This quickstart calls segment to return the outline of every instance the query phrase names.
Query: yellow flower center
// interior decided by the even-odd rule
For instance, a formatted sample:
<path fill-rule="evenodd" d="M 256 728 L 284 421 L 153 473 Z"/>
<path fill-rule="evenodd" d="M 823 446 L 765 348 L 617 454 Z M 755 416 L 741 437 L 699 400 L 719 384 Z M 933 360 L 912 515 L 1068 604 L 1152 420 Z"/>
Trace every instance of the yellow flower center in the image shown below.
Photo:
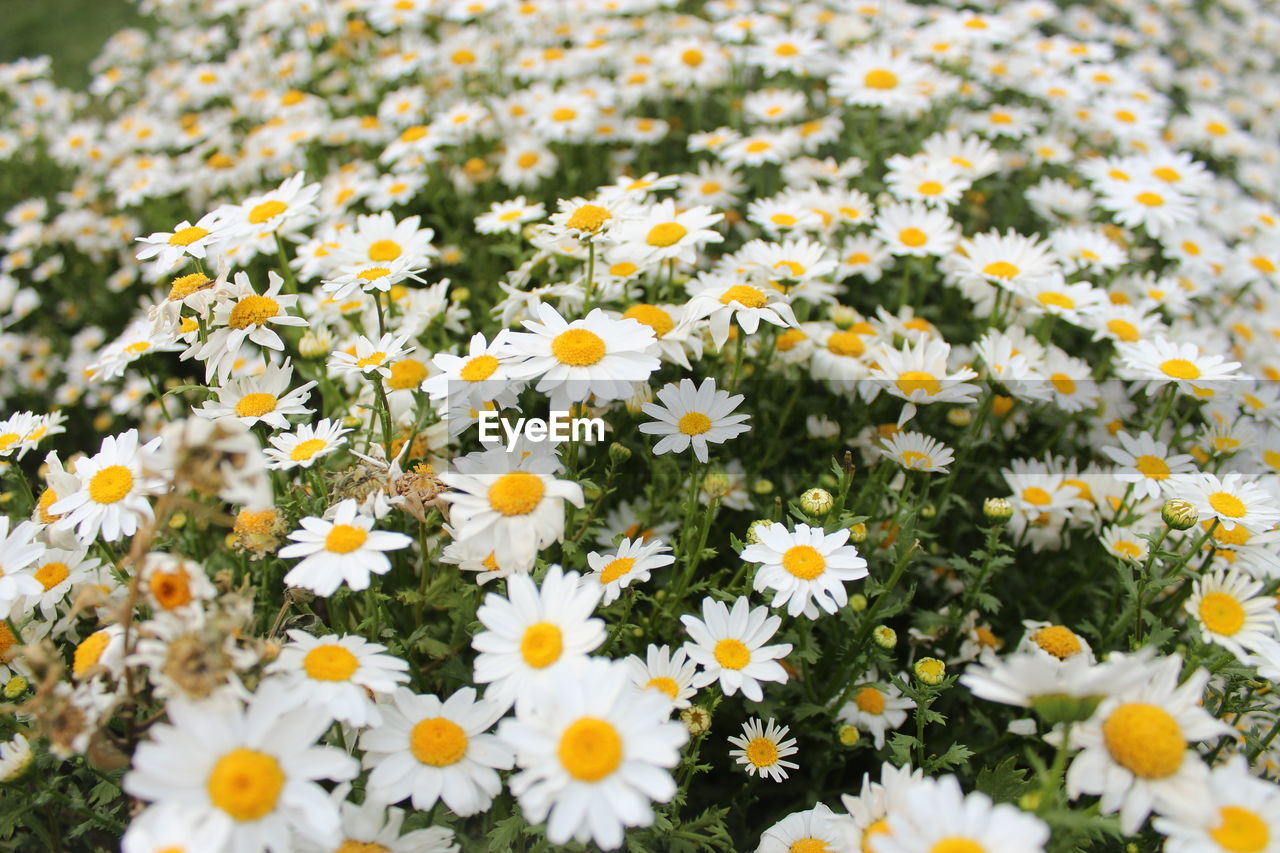
<path fill-rule="evenodd" d="M 342 843 L 333 853 L 390 853 L 389 848 L 377 842 L 366 842 L 349 839 L 342 842 Z"/>
<path fill-rule="evenodd" d="M 699 412 L 689 412 L 680 418 L 677 425 L 680 432 L 686 435 L 691 436 L 699 435 L 708 432 L 711 428 L 711 422 L 708 416 Z"/>
<path fill-rule="evenodd" d="M 779 754 L 777 746 L 773 741 L 765 737 L 759 737 L 752 740 L 748 745 L 745 751 L 747 759 L 756 767 L 771 767 L 779 761 Z"/>
<path fill-rule="evenodd" d="M 1213 510 L 1219 515 L 1231 518 L 1240 518 L 1246 515 L 1247 509 L 1244 503 L 1237 497 L 1229 493 L 1219 491 L 1209 495 L 1208 501 Z"/>
<path fill-rule="evenodd" d="M 57 562 L 51 562 L 40 567 L 35 573 L 35 579 L 40 582 L 46 591 L 50 590 L 66 579 L 69 575 L 69 570 L 65 563 Z"/>
<path fill-rule="evenodd" d="M 750 652 L 744 643 L 734 638 L 726 638 L 717 642 L 714 648 L 714 657 L 721 666 L 727 669 L 740 670 L 747 666 L 751 660 Z"/>
<path fill-rule="evenodd" d="M 1105 744 L 1112 757 L 1116 762 L 1139 778 L 1152 780 L 1165 778 L 1175 773 L 1181 765 L 1186 751 L 1186 744 L 1177 721 L 1166 711 L 1157 706 L 1145 703 L 1125 703 L 1116 708 L 1102 725 Z"/>
<path fill-rule="evenodd" d="M 1232 595 L 1219 592 L 1212 592 L 1203 596 L 1199 606 L 1200 621 L 1209 631 L 1220 635 L 1231 636 L 1239 632 L 1246 622 L 1246 615 L 1243 607 Z"/>
<path fill-rule="evenodd" d="M 88 489 L 90 499 L 99 504 L 113 504 L 125 498 L 133 488 L 134 480 L 132 473 L 128 468 L 122 465 L 112 465 L 103 468 L 91 477 Z"/>
<path fill-rule="evenodd" d="M 610 583 L 627 574 L 633 567 L 635 563 L 635 559 L 628 557 L 621 557 L 613 560 L 607 564 L 601 571 L 599 580 L 602 585 Z"/>
<path fill-rule="evenodd" d="M 244 417 L 260 417 L 275 410 L 278 402 L 277 398 L 272 394 L 264 392 L 258 392 L 246 395 L 237 402 L 235 409 L 237 416 Z"/>
<path fill-rule="evenodd" d="M 1020 274 L 1020 268 L 1013 264 L 1005 261 L 996 261 L 986 265 L 982 271 L 985 275 L 1005 279 L 1011 279 Z"/>
<path fill-rule="evenodd" d="M 784 569 L 795 577 L 806 581 L 815 579 L 824 572 L 826 565 L 823 555 L 814 548 L 807 545 L 797 545 L 789 548 L 782 555 L 781 564 Z"/>
<path fill-rule="evenodd" d="M 749 285 L 735 285 L 728 288 L 720 297 L 720 303 L 727 305 L 735 301 L 747 308 L 756 309 L 763 307 L 767 303 L 767 298 L 763 292 L 756 288 Z"/>
<path fill-rule="evenodd" d="M 1077 635 L 1065 626 L 1057 625 L 1052 625 L 1039 629 L 1032 637 L 1033 642 L 1043 650 L 1062 661 L 1082 651 L 1082 646 Z"/>
<path fill-rule="evenodd" d="M 513 471 L 499 477 L 489 488 L 488 497 L 491 508 L 505 516 L 527 515 L 538 507 L 545 493 L 545 484 L 537 475 L 522 471 Z"/>
<path fill-rule="evenodd" d="M 470 741 L 464 730 L 456 723 L 444 717 L 425 718 L 414 725 L 410 735 L 410 751 L 423 764 L 434 767 L 445 767 L 455 764 L 465 756 Z"/>
<path fill-rule="evenodd" d="M 586 329 L 569 329 L 554 338 L 551 345 L 552 354 L 563 364 L 582 367 L 596 364 L 603 359 L 606 353 L 605 341 L 598 335 Z"/>
<path fill-rule="evenodd" d="M 1130 541 L 1118 540 L 1112 545 L 1112 550 L 1121 556 L 1132 560 L 1136 560 L 1140 558 L 1142 553 L 1141 547 L 1136 543 Z"/>
<path fill-rule="evenodd" d="M 206 229 L 196 226 L 189 226 L 173 233 L 168 240 L 168 244 L 176 246 L 188 246 L 208 235 L 209 233 Z"/>
<path fill-rule="evenodd" d="M 667 222 L 654 226 L 649 232 L 646 238 L 646 243 L 651 246 L 661 248 L 672 246 L 686 236 L 688 232 L 684 226 L 676 222 Z"/>
<path fill-rule="evenodd" d="M 913 371 L 904 371 L 896 380 L 896 384 L 901 393 L 909 395 L 917 391 L 922 391 L 931 396 L 938 394 L 941 390 L 941 385 L 938 379 L 926 371 Z"/>
<path fill-rule="evenodd" d="M 901 453 L 901 461 L 905 468 L 921 468 L 928 467 L 932 462 L 931 457 L 926 454 L 911 450 L 908 450 Z"/>
<path fill-rule="evenodd" d="M 891 834 L 886 818 L 880 818 L 870 825 L 864 832 L 861 845 L 861 853 L 873 853 L 871 843 L 872 839 L 876 836 L 881 835 L 887 835 Z"/>
<path fill-rule="evenodd" d="M 920 194 L 928 196 L 935 196 L 941 194 L 945 188 L 941 183 L 934 181 L 924 181 L 919 184 L 917 189 Z"/>
<path fill-rule="evenodd" d="M 864 79 L 864 85 L 868 88 L 880 90 L 889 90 L 895 88 L 898 84 L 898 76 L 891 71 L 884 69 L 873 69 L 865 74 Z"/>
<path fill-rule="evenodd" d="M 1164 199 L 1157 193 L 1146 191 L 1138 194 L 1135 198 L 1138 202 L 1147 207 L 1158 207 L 1164 205 Z"/>
<path fill-rule="evenodd" d="M 926 234 L 920 229 L 913 227 L 909 227 L 900 231 L 898 236 L 900 241 L 906 246 L 915 248 L 925 245 L 928 239 Z"/>
<path fill-rule="evenodd" d="M 827 350 L 835 355 L 854 358 L 860 357 L 865 353 L 866 347 L 861 337 L 856 332 L 845 330 L 847 331 L 838 331 L 830 335 L 827 342 Z"/>
<path fill-rule="evenodd" d="M 623 759 L 623 742 L 615 727 L 606 720 L 593 717 L 582 717 L 567 727 L 561 736 L 557 752 L 561 764 L 572 777 L 582 782 L 599 782 L 617 770 Z"/>
<path fill-rule="evenodd" d="M 555 121 L 561 123 L 571 121 L 577 117 L 577 111 L 568 107 L 559 107 L 551 113 L 551 118 Z"/>
<path fill-rule="evenodd" d="M 1107 322 L 1107 329 L 1120 340 L 1126 342 L 1133 342 L 1139 340 L 1141 336 L 1137 328 L 1132 324 L 1126 321 L 1118 319 L 1112 319 Z"/>
<path fill-rule="evenodd" d="M 252 294 L 241 299 L 231 311 L 228 321 L 228 325 L 237 329 L 244 329 L 250 326 L 263 324 L 269 319 L 276 316 L 279 310 L 279 303 L 272 298 L 256 294 Z"/>
<path fill-rule="evenodd" d="M 986 848 L 980 843 L 970 838 L 957 836 L 943 838 L 934 844 L 930 849 L 929 853 L 986 853 Z"/>
<path fill-rule="evenodd" d="M 495 372 L 499 365 L 499 360 L 495 357 L 487 354 L 483 354 L 470 359 L 462 368 L 459 374 L 461 379 L 468 382 L 479 382 L 488 378 Z"/>
<path fill-rule="evenodd" d="M 1256 812 L 1240 806 L 1229 805 L 1220 808 L 1220 825 L 1209 833 L 1211 837 L 1222 848 L 1233 853 L 1257 853 L 1268 847 L 1270 834 L 1268 825 Z"/>
<path fill-rule="evenodd" d="M 303 660 L 303 668 L 311 679 L 322 681 L 348 681 L 359 667 L 359 661 L 352 652 L 340 645 L 334 644 L 317 645 L 307 653 Z"/>
<path fill-rule="evenodd" d="M 1163 480 L 1169 477 L 1171 471 L 1166 461 L 1158 456 L 1147 454 L 1136 457 L 1135 466 L 1144 477 L 1155 480 Z"/>
<path fill-rule="evenodd" d="M 651 328 L 657 338 L 661 338 L 675 327 L 674 321 L 668 312 L 654 305 L 642 303 L 631 307 L 622 315 L 624 319 L 633 319 Z"/>
<path fill-rule="evenodd" d="M 393 261 L 400 257 L 402 253 L 402 249 L 399 244 L 394 241 L 385 239 L 373 242 L 368 249 L 368 256 L 371 261 L 380 262 Z"/>
<path fill-rule="evenodd" d="M 661 691 L 674 701 L 677 697 L 679 688 L 674 679 L 667 677 L 656 677 L 649 680 L 645 686 L 648 688 L 655 688 Z"/>
<path fill-rule="evenodd" d="M 294 461 L 303 462 L 311 459 L 319 452 L 326 447 L 326 443 L 323 439 L 313 438 L 298 443 L 290 453 L 290 458 Z"/>
<path fill-rule="evenodd" d="M 886 704 L 884 694 L 872 686 L 865 686 L 858 691 L 854 698 L 855 705 L 863 712 L 877 716 L 883 714 Z"/>
<path fill-rule="evenodd" d="M 1075 301 L 1068 295 L 1052 291 L 1045 291 L 1036 295 L 1038 300 L 1044 307 L 1055 307 L 1070 310 L 1076 307 Z"/>
<path fill-rule="evenodd" d="M 583 204 L 569 217 L 565 224 L 565 228 L 594 233 L 599 231 L 604 224 L 613 217 L 607 208 L 592 204 Z"/>
<path fill-rule="evenodd" d="M 287 205 L 283 202 L 276 200 L 269 200 L 256 205 L 249 213 L 248 220 L 250 224 L 259 225 L 287 210 Z"/>
<path fill-rule="evenodd" d="M 357 278 L 367 281 L 374 281 L 388 276 L 391 272 L 387 267 L 372 267 L 362 271 L 357 274 Z"/>
<path fill-rule="evenodd" d="M 427 375 L 427 368 L 423 363 L 415 359 L 407 358 L 392 365 L 390 377 L 386 380 L 386 384 L 393 390 L 404 390 L 414 388 L 421 384 Z"/>
<path fill-rule="evenodd" d="M 286 780 L 278 761 L 273 756 L 251 749 L 239 748 L 227 753 L 218 760 L 208 778 L 206 785 L 211 802 L 236 820 L 242 822 L 258 821 L 273 811 Z"/>
<path fill-rule="evenodd" d="M 361 527 L 344 524 L 335 524 L 326 535 L 325 542 L 325 549 L 330 552 L 340 554 L 348 554 L 360 548 L 368 538 L 368 531 Z"/>
<path fill-rule="evenodd" d="M 382 351 L 376 351 L 365 357 L 360 358 L 356 362 L 356 366 L 362 369 L 370 367 L 377 367 L 381 365 L 388 355 Z"/>
<path fill-rule="evenodd" d="M 825 841 L 811 836 L 794 841 L 788 848 L 788 853 L 832 853 L 832 849 Z"/>
<path fill-rule="evenodd" d="M 560 627 L 545 621 L 532 624 L 525 630 L 520 647 L 522 657 L 529 666 L 536 669 L 544 668 L 559 660 L 563 650 L 563 637 Z"/>
<path fill-rule="evenodd" d="M 1050 381 L 1058 392 L 1065 395 L 1070 395 L 1075 393 L 1077 387 L 1075 381 L 1070 377 L 1062 373 L 1053 373 L 1050 377 Z"/>

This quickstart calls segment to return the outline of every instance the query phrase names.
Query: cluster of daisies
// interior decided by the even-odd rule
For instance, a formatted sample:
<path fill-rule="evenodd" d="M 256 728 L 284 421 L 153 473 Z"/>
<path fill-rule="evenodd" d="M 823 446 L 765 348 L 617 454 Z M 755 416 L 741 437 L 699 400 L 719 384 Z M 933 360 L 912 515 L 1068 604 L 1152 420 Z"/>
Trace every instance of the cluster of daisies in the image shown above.
<path fill-rule="evenodd" d="M 142 2 L 151 26 L 110 38 L 86 93 L 56 87 L 44 58 L 0 66 L 0 642 L 0 840 L 143 853 L 602 850 L 797 853 L 1026 853 L 1087 848 L 1252 853 L 1280 848 L 1280 241 L 1280 13 L 1263 2 L 739 2 L 438 0 Z"/>

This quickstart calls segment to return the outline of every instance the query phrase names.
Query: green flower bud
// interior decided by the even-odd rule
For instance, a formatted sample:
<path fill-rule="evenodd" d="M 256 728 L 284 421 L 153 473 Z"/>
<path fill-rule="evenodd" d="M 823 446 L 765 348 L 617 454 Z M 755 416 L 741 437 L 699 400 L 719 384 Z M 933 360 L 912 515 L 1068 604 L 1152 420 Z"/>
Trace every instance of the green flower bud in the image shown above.
<path fill-rule="evenodd" d="M 831 509 L 834 503 L 834 499 L 830 492 L 819 488 L 812 488 L 803 493 L 800 500 L 801 508 L 808 514 L 819 518 L 825 516 Z"/>
<path fill-rule="evenodd" d="M 872 631 L 872 637 L 877 646 L 883 649 L 890 650 L 896 647 L 897 641 L 897 635 L 895 630 L 886 625 L 879 625 Z"/>
<path fill-rule="evenodd" d="M 1012 516 L 1013 512 L 1012 504 L 1006 498 L 987 498 L 983 505 L 983 513 L 988 522 L 997 525 L 1002 525 L 1008 522 Z"/>
<path fill-rule="evenodd" d="M 1170 499 L 1165 501 L 1161 508 L 1161 516 L 1164 522 L 1173 530 L 1184 531 L 1194 527 L 1199 520 L 1199 514 L 1196 508 L 1188 501 L 1180 499 Z"/>
<path fill-rule="evenodd" d="M 946 665 L 941 659 L 930 657 L 924 657 L 915 662 L 913 670 L 917 678 L 923 683 L 929 686 L 935 686 L 942 683 L 946 676 Z"/>

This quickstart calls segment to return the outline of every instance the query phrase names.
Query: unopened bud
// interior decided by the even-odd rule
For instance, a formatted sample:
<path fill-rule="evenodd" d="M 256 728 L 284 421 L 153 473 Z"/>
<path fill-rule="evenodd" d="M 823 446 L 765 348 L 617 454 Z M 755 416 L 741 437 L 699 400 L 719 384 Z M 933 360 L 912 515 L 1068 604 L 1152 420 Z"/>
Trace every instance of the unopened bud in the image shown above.
<path fill-rule="evenodd" d="M 931 503 L 930 504 L 926 504 L 920 508 L 919 514 L 922 519 L 931 519 L 935 517 L 937 513 L 937 507 Z"/>
<path fill-rule="evenodd" d="M 800 502 L 801 507 L 807 514 L 817 517 L 825 516 L 831 509 L 834 503 L 834 499 L 830 492 L 819 488 L 808 489 L 801 497 Z"/>
<path fill-rule="evenodd" d="M 860 732 L 855 726 L 849 725 L 842 725 L 838 730 L 838 737 L 842 745 L 849 747 L 857 745 L 861 738 Z"/>
<path fill-rule="evenodd" d="M 710 729 L 711 717 L 707 710 L 699 706 L 691 706 L 681 712 L 680 718 L 692 736 L 697 736 L 705 733 Z"/>
<path fill-rule="evenodd" d="M 955 407 L 948 410 L 946 416 L 949 423 L 953 426 L 962 428 L 969 426 L 972 421 L 973 417 L 972 411 L 968 408 L 962 407 Z"/>
<path fill-rule="evenodd" d="M 632 451 L 624 445 L 618 442 L 614 442 L 609 445 L 608 452 L 610 460 L 615 465 L 624 463 L 630 459 L 632 455 Z"/>
<path fill-rule="evenodd" d="M 853 544 L 860 544 L 866 541 L 868 532 L 865 523 L 860 522 L 852 525 L 849 529 L 850 533 L 849 542 Z"/>
<path fill-rule="evenodd" d="M 729 492 L 731 485 L 731 481 L 725 472 L 717 470 L 709 473 L 703 478 L 702 487 L 703 492 L 708 496 L 714 498 L 722 497 Z"/>
<path fill-rule="evenodd" d="M 752 488 L 755 493 L 762 496 L 770 494 L 774 489 L 774 484 L 769 480 L 765 478 L 761 478 L 754 483 Z"/>
<path fill-rule="evenodd" d="M 946 676 L 946 665 L 941 659 L 930 657 L 925 657 L 918 660 L 913 666 L 913 670 L 917 678 L 923 683 L 929 686 L 935 686 L 942 683 Z"/>
<path fill-rule="evenodd" d="M 325 328 L 308 330 L 299 341 L 299 354 L 305 358 L 319 358 L 326 355 L 332 351 L 333 341 L 331 333 Z"/>
<path fill-rule="evenodd" d="M 6 699 L 12 700 L 21 696 L 27 691 L 29 684 L 28 680 L 22 675 L 15 675 L 5 683 L 3 690 L 3 694 Z"/>
<path fill-rule="evenodd" d="M 767 519 L 759 519 L 751 523 L 746 534 L 746 540 L 748 544 L 759 544 L 759 530 L 766 529 L 774 523 Z"/>
<path fill-rule="evenodd" d="M 830 309 L 830 319 L 840 330 L 848 330 L 857 320 L 858 316 L 856 311 L 852 308 L 848 306 L 837 304 L 833 304 Z"/>
<path fill-rule="evenodd" d="M 1180 531 L 1188 530 L 1198 522 L 1199 514 L 1196 508 L 1188 501 L 1181 499 L 1170 499 L 1165 501 L 1161 508 L 1161 516 L 1164 522 L 1172 529 Z"/>
<path fill-rule="evenodd" d="M 589 504 L 599 499 L 602 494 L 601 488 L 593 483 L 588 483 L 583 486 L 583 496 Z"/>
<path fill-rule="evenodd" d="M 895 630 L 885 625 L 879 625 L 872 631 L 872 637 L 877 646 L 883 649 L 890 650 L 896 647 L 897 641 L 897 634 Z"/>
<path fill-rule="evenodd" d="M 1008 522 L 1012 516 L 1013 512 L 1012 504 L 1006 498 L 986 498 L 983 505 L 983 513 L 988 522 L 998 525 L 1002 525 Z"/>
<path fill-rule="evenodd" d="M 864 594 L 856 593 L 849 597 L 849 607 L 855 612 L 862 612 L 866 610 L 868 606 L 868 600 Z"/>

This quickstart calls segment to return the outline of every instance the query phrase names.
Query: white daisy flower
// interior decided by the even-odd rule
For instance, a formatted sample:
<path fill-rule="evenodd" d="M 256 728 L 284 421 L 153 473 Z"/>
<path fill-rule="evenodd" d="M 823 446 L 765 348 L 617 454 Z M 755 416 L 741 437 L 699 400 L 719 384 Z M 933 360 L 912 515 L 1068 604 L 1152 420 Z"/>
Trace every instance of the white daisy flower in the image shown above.
<path fill-rule="evenodd" d="M 1173 382 L 1184 393 L 1201 397 L 1214 395 L 1214 383 L 1222 384 L 1218 381 L 1234 377 L 1241 365 L 1237 362 L 1228 361 L 1223 355 L 1204 355 L 1195 343 L 1178 343 L 1163 337 L 1157 337 L 1117 343 L 1117 354 L 1133 378 L 1149 380 L 1154 388 Z"/>
<path fill-rule="evenodd" d="M 777 327 L 790 328 L 798 326 L 794 313 L 785 294 L 771 287 L 760 287 L 745 283 L 736 278 L 709 277 L 697 280 L 698 289 L 686 305 L 687 319 L 692 322 L 706 318 L 712 339 L 717 348 L 723 348 L 730 335 L 730 323 L 736 321 L 741 333 L 752 335 L 757 332 L 761 319 Z"/>
<path fill-rule="evenodd" d="M 184 359 L 194 357 L 206 363 L 206 381 L 216 375 L 224 381 L 243 357 L 241 351 L 245 340 L 264 348 L 284 352 L 285 342 L 272 327 L 304 327 L 309 324 L 306 318 L 289 314 L 289 309 L 296 308 L 299 295 L 281 293 L 284 281 L 275 271 L 269 271 L 267 290 L 260 294 L 255 290 L 246 273 L 238 272 L 230 285 L 222 281 L 215 295 L 220 299 L 215 303 L 210 325 L 211 329 L 205 342 L 193 341 L 190 348 L 182 354 Z"/>
<path fill-rule="evenodd" d="M 483 333 L 476 333 L 470 340 L 466 354 L 462 356 L 441 352 L 433 356 L 432 364 L 439 372 L 424 381 L 422 388 L 432 400 L 446 400 L 452 406 L 467 404 L 472 405 L 501 398 L 506 406 L 515 403 L 514 394 L 523 384 L 510 379 L 507 367 L 502 360 L 507 354 L 507 338 L 510 332 L 504 328 L 496 334 L 491 342 L 487 342 Z"/>
<path fill-rule="evenodd" d="M 653 570 L 670 565 L 675 562 L 675 557 L 669 553 L 670 549 L 662 540 L 655 538 L 647 541 L 624 538 L 612 554 L 588 553 L 587 558 L 592 573 L 584 578 L 583 583 L 598 582 L 603 592 L 601 604 L 608 605 L 619 598 L 622 590 L 634 583 L 648 582 Z"/>
<path fill-rule="evenodd" d="M 858 849 L 858 829 L 856 823 L 847 815 L 838 815 L 821 802 L 811 809 L 791 814 L 764 831 L 756 853 L 825 853 L 837 851 L 854 851 Z"/>
<path fill-rule="evenodd" d="M 930 473 L 947 473 L 947 466 L 954 461 L 954 454 L 945 444 L 927 435 L 911 431 L 901 430 L 882 441 L 877 451 L 887 458 L 896 462 L 905 469 Z"/>
<path fill-rule="evenodd" d="M 145 246 L 137 251 L 136 257 L 140 261 L 154 260 L 161 269 L 170 269 L 178 265 L 185 256 L 201 259 L 206 257 L 210 244 L 216 241 L 217 217 L 213 212 L 204 216 L 193 225 L 189 220 L 183 220 L 175 226 L 171 232 L 156 232 L 144 237 L 135 238 Z"/>
<path fill-rule="evenodd" d="M 230 826 L 213 814 L 188 805 L 166 804 L 147 807 L 132 820 L 121 841 L 121 853 L 168 853 L 178 850 L 188 853 L 220 853 L 225 850 L 230 836 Z"/>
<path fill-rule="evenodd" d="M 856 727 L 871 734 L 876 750 L 883 747 L 887 732 L 898 728 L 907 720 L 907 711 L 916 707 L 916 702 L 902 696 L 899 689 L 890 684 L 881 687 L 876 685 L 880 678 L 874 668 L 858 680 L 864 682 L 837 711 L 837 717 L 840 721 Z"/>
<path fill-rule="evenodd" d="M 415 349 L 409 342 L 410 336 L 406 334 L 398 335 L 388 332 L 375 341 L 363 335 L 357 337 L 353 351 L 339 350 L 331 354 L 328 363 L 329 369 L 334 376 L 360 375 L 370 376 L 376 373 L 385 378 L 392 376 L 391 365 L 401 360 Z"/>
<path fill-rule="evenodd" d="M 385 552 L 407 548 L 412 544 L 412 538 L 400 533 L 372 530 L 373 519 L 359 514 L 355 499 L 347 499 L 336 505 L 332 521 L 317 517 L 307 517 L 300 520 L 301 528 L 288 535 L 296 543 L 280 549 L 279 556 L 288 559 L 299 557 L 305 558 L 292 568 L 284 578 L 285 585 L 308 589 L 323 597 L 331 596 L 344 581 L 353 591 L 368 589 L 371 574 L 384 574 L 392 568 Z"/>
<path fill-rule="evenodd" d="M 529 822 L 547 821 L 547 838 L 553 845 L 591 841 L 608 851 L 622 845 L 625 826 L 648 826 L 654 821 L 650 801 L 668 803 L 678 790 L 670 771 L 680 761 L 680 749 L 689 738 L 685 725 L 669 719 L 671 702 L 656 691 L 638 689 L 631 684 L 625 664 L 592 657 L 560 670 L 556 676 L 519 699 L 515 717 L 502 720 L 498 735 L 515 749 L 518 772 L 508 782 Z"/>
<path fill-rule="evenodd" d="M 919 780 L 903 793 L 897 808 L 890 809 L 885 833 L 876 837 L 873 848 L 880 853 L 914 853 L 925 850 L 962 849 L 968 853 L 1042 853 L 1050 838 L 1049 827 L 1038 818 L 1006 803 L 996 804 L 982 792 L 963 793 L 954 775 Z"/>
<path fill-rule="evenodd" d="M 301 630 L 294 629 L 287 632 L 291 642 L 282 647 L 277 657 L 265 668 L 272 682 L 282 688 L 279 700 L 281 709 L 308 708 L 318 715 L 328 715 L 339 722 L 358 728 L 379 725 L 383 719 L 373 698 L 379 695 L 389 695 L 408 679 L 406 662 L 386 653 L 386 647 L 354 635 L 328 635 L 316 637 Z"/>
<path fill-rule="evenodd" d="M 640 431 L 645 434 L 662 436 L 653 449 L 655 456 L 671 452 L 682 452 L 692 446 L 695 457 L 704 464 L 708 462 L 708 443 L 720 444 L 750 430 L 748 414 L 732 414 L 745 397 L 717 390 L 715 380 L 709 377 L 697 386 L 687 377 L 678 384 L 670 383 L 656 392 L 662 404 L 646 403 L 641 407 L 644 412 L 658 420 L 641 424 Z"/>
<path fill-rule="evenodd" d="M 770 615 L 767 607 L 751 608 L 745 595 L 735 600 L 732 610 L 723 602 L 707 597 L 702 602 L 702 620 L 690 614 L 682 615 L 681 620 L 692 640 L 683 646 L 690 658 L 703 668 L 693 685 L 699 688 L 717 681 L 727 697 L 741 690 L 748 700 L 759 702 L 763 697 L 760 681 L 783 683 L 787 682 L 787 673 L 778 661 L 792 651 L 791 643 L 765 645 L 781 626 L 781 617 Z"/>
<path fill-rule="evenodd" d="M 58 530 L 74 529 L 81 542 L 87 543 L 101 534 L 104 540 L 111 542 L 136 534 L 140 521 L 150 522 L 154 516 L 148 496 L 161 493 L 166 485 L 163 478 L 143 474 L 144 468 L 160 446 L 159 437 L 139 447 L 137 430 L 130 430 L 121 434 L 104 438 L 99 452 L 93 456 L 80 458 L 75 464 L 74 475 L 79 479 L 79 490 L 63 495 L 48 508 L 49 513 L 60 517 L 53 527 Z"/>
<path fill-rule="evenodd" d="M 646 650 L 646 656 L 643 660 L 634 654 L 627 657 L 626 662 L 630 669 L 633 683 L 638 687 L 657 690 L 667 696 L 676 711 L 690 707 L 692 697 L 697 693 L 693 683 L 697 673 L 697 664 L 690 660 L 683 649 L 672 650 L 669 646 L 649 644 Z"/>
<path fill-rule="evenodd" d="M 728 742 L 737 748 L 729 751 L 729 755 L 751 775 L 766 777 L 775 782 L 781 782 L 788 778 L 787 770 L 798 769 L 799 765 L 785 759 L 797 753 L 796 739 L 786 739 L 790 727 L 777 725 L 771 717 L 766 724 L 754 717 L 743 724 L 741 736 L 729 736 Z"/>
<path fill-rule="evenodd" d="M 289 429 L 289 416 L 311 414 L 306 404 L 316 381 L 306 382 L 296 388 L 289 389 L 293 376 L 291 361 L 287 360 L 281 365 L 270 365 L 259 375 L 233 379 L 217 390 L 217 400 L 206 400 L 201 408 L 193 411 L 197 416 L 210 419 L 231 417 L 248 427 L 261 422 L 275 429 Z"/>
<path fill-rule="evenodd" d="M 45 589 L 33 565 L 38 560 L 46 553 L 46 546 L 35 539 L 40 530 L 40 525 L 30 521 L 21 521 L 10 530 L 11 520 L 8 515 L 0 517 L 0 619 L 7 619 L 16 606 L 29 596 L 39 596 Z"/>
<path fill-rule="evenodd" d="M 1259 853 L 1274 853 L 1280 843 L 1280 787 L 1252 774 L 1244 755 L 1236 754 L 1211 770 L 1209 780 L 1201 795 L 1208 799 L 1211 807 L 1206 813 L 1173 813 L 1156 818 L 1152 823 L 1153 828 L 1165 837 L 1165 850 L 1169 853 L 1239 853 L 1244 850 Z"/>
<path fill-rule="evenodd" d="M 267 457 L 266 467 L 271 469 L 288 470 L 299 467 L 309 468 L 319 459 L 333 452 L 347 443 L 345 436 L 350 430 L 341 426 L 337 420 L 322 419 L 315 424 L 301 424 L 294 432 L 270 436 L 271 447 L 264 450 Z"/>
<path fill-rule="evenodd" d="M 360 746 L 365 752 L 363 766 L 372 769 L 368 780 L 370 794 L 382 802 L 396 802 L 410 798 L 415 810 L 429 810 L 440 800 L 455 814 L 465 817 L 487 810 L 502 787 L 497 771 L 510 769 L 514 763 L 510 746 L 488 731 L 505 711 L 504 704 L 477 699 L 475 688 L 464 687 L 442 701 L 436 695 L 417 695 L 404 688 L 396 690 L 391 703 L 383 706 L 385 721 L 361 735 Z"/>
<path fill-rule="evenodd" d="M 1264 641 L 1273 640 L 1280 625 L 1280 613 L 1277 613 L 1275 596 L 1263 595 L 1264 583 L 1252 579 L 1236 570 L 1225 571 L 1219 570 L 1196 578 L 1190 596 L 1184 606 L 1187 613 L 1199 623 L 1201 635 L 1205 642 L 1221 645 L 1243 660 Z"/>
<path fill-rule="evenodd" d="M 832 614 L 849 602 L 844 584 L 867 576 L 867 562 L 859 556 L 856 547 L 846 544 L 850 533 L 846 527 L 829 534 L 821 528 L 800 523 L 790 532 L 784 524 L 774 523 L 755 527 L 759 542 L 746 547 L 740 554 L 742 561 L 761 564 L 755 575 L 752 587 L 757 591 L 774 590 L 771 607 L 787 607 L 788 615 L 817 619 L 820 609 Z"/>
<path fill-rule="evenodd" d="M 1160 441 L 1145 431 L 1134 437 L 1121 429 L 1115 436 L 1121 447 L 1102 446 L 1100 451 L 1120 466 L 1112 472 L 1116 479 L 1124 483 L 1133 483 L 1133 495 L 1138 498 L 1158 499 L 1171 482 L 1169 477 L 1194 472 L 1195 460 L 1190 455 L 1173 453 L 1165 442 Z"/>
<path fill-rule="evenodd" d="M 445 827 L 435 826 L 404 832 L 402 828 L 407 816 L 405 810 L 388 805 L 376 797 L 366 796 L 360 805 L 350 801 L 351 783 L 342 783 L 334 788 L 330 795 L 341 811 L 341 825 L 337 838 L 342 840 L 335 849 L 333 839 L 327 839 L 324 844 L 317 844 L 303 836 L 297 839 L 300 845 L 299 853 L 460 853 L 461 849 L 452 830 Z"/>
<path fill-rule="evenodd" d="M 691 264 L 696 260 L 698 248 L 706 244 L 723 242 L 724 237 L 710 227 L 724 219 L 723 214 L 715 213 L 705 206 L 697 206 L 677 212 L 674 200 L 667 199 L 642 212 L 637 211 L 626 219 L 615 222 L 608 233 L 617 243 L 617 255 L 640 263 L 651 264 L 671 259 Z"/>

